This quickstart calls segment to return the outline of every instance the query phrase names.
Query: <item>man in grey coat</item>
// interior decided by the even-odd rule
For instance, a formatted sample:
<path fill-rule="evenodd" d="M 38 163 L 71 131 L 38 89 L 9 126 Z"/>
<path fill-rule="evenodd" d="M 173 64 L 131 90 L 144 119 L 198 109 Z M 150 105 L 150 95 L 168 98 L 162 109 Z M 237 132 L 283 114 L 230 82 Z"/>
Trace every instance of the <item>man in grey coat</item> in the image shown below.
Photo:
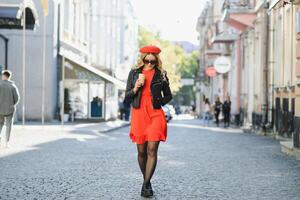
<path fill-rule="evenodd" d="M 5 70 L 1 72 L 2 76 L 2 80 L 0 82 L 0 133 L 1 139 L 5 140 L 4 141 L 4 146 L 7 147 L 7 144 L 9 140 L 12 127 L 14 114 L 16 110 L 16 105 L 18 104 L 19 100 L 19 93 L 17 88 L 13 81 L 10 80 L 11 76 L 12 75 L 10 71 L 6 70 Z M 3 134 L 1 134 L 2 129 L 4 125 L 5 122 L 6 126 L 5 136 L 3 139 Z M 0 145 L 1 143 L 3 141 L 0 141 Z"/>

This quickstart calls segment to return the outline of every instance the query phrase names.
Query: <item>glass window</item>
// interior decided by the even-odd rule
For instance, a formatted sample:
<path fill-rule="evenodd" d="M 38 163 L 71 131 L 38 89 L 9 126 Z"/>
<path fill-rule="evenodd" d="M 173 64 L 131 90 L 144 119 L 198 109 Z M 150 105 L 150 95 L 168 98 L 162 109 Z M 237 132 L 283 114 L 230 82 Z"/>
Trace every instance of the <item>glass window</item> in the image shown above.
<path fill-rule="evenodd" d="M 74 115 L 75 120 L 76 119 L 84 119 L 88 118 L 88 83 L 87 81 L 73 80 L 65 80 L 65 96 L 68 96 L 68 101 L 70 105 L 71 111 Z"/>
<path fill-rule="evenodd" d="M 297 33 L 299 33 L 300 31 L 300 11 L 298 11 L 297 14 Z"/>

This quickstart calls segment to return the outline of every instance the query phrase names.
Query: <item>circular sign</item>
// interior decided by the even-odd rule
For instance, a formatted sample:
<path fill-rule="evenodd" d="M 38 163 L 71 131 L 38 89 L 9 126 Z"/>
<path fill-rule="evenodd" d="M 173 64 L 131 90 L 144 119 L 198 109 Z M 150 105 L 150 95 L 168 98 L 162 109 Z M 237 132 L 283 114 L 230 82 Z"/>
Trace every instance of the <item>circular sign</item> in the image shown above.
<path fill-rule="evenodd" d="M 217 58 L 216 59 L 214 62 L 214 67 L 217 72 L 223 74 L 228 72 L 231 68 L 231 63 L 229 59 L 226 57 L 222 56 Z"/>
<path fill-rule="evenodd" d="M 207 76 L 212 77 L 216 76 L 217 74 L 217 72 L 214 67 L 208 67 L 205 71 Z"/>

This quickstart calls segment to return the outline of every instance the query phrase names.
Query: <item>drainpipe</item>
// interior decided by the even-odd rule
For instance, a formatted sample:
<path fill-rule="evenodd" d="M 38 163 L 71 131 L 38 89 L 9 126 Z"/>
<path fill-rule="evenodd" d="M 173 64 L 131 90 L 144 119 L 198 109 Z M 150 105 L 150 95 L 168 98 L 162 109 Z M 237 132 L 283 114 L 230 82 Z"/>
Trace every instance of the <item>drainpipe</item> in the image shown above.
<path fill-rule="evenodd" d="M 268 36 L 269 24 L 267 11 L 266 11 L 268 8 L 269 7 L 267 1 L 265 4 L 265 9 L 263 12 L 263 19 L 264 24 L 263 33 L 263 58 L 262 56 L 263 62 L 263 106 L 263 110 L 262 108 L 263 114 L 263 118 L 262 131 L 266 132 L 266 128 L 268 121 L 268 107 L 269 109 L 268 100 L 268 92 L 269 94 L 268 85 L 268 70 L 269 72 L 268 65 Z"/>
<path fill-rule="evenodd" d="M 237 84 L 238 82 L 237 87 L 237 118 L 236 122 L 238 126 L 240 123 L 240 104 L 241 88 L 241 57 L 241 34 L 239 34 L 237 42 Z"/>

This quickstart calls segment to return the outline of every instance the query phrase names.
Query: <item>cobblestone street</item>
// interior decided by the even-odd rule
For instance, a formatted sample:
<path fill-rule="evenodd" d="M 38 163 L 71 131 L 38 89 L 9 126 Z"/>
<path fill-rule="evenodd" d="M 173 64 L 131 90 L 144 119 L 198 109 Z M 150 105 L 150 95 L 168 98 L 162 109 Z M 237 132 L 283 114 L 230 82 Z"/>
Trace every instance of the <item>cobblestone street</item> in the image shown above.
<path fill-rule="evenodd" d="M 168 142 L 160 144 L 158 165 L 152 181 L 153 188 L 155 192 L 154 199 L 180 199 L 255 200 L 300 200 L 300 162 L 281 153 L 279 142 L 269 137 L 258 136 L 253 134 L 246 134 L 236 129 L 220 129 L 200 126 L 198 120 L 179 120 L 169 123 Z M 0 149 L 0 199 L 10 200 L 15 199 L 86 199 L 141 199 L 140 194 L 142 179 L 136 157 L 136 146 L 129 141 L 128 134 L 128 127 L 105 133 L 101 133 L 90 127 L 80 127 L 61 130 L 54 128 L 26 130 L 17 127 L 13 132 L 11 145 L 10 149 Z"/>

